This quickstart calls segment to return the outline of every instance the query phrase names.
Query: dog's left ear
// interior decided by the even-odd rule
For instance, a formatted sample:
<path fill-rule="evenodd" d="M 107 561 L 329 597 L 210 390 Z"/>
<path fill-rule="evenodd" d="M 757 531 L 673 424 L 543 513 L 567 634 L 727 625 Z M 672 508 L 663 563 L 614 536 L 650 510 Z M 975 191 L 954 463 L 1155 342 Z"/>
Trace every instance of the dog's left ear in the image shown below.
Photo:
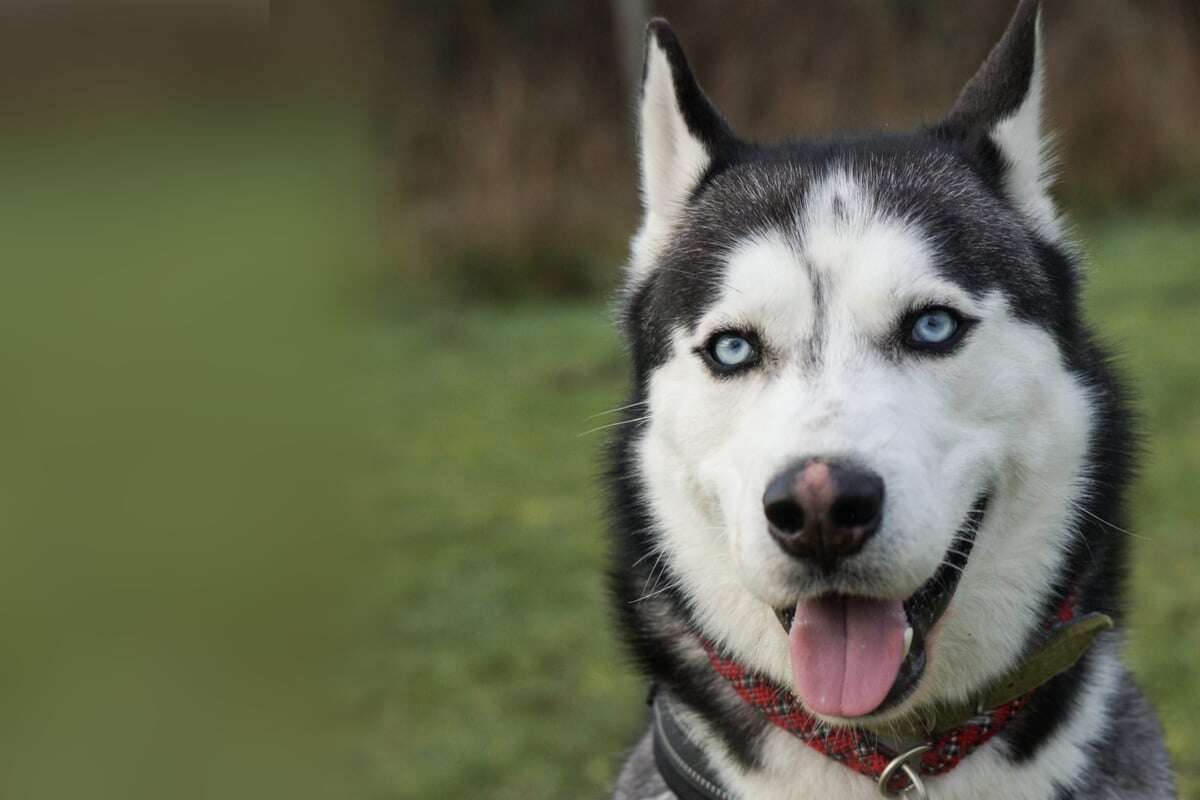
<path fill-rule="evenodd" d="M 940 129 L 944 134 L 961 139 L 985 166 L 997 172 L 997 178 L 1012 201 L 1040 234 L 1053 241 L 1061 236 L 1061 224 L 1050 195 L 1052 155 L 1042 128 L 1042 105 L 1044 78 L 1040 0 L 1020 0 L 1006 31 L 972 79 L 967 83 Z"/>

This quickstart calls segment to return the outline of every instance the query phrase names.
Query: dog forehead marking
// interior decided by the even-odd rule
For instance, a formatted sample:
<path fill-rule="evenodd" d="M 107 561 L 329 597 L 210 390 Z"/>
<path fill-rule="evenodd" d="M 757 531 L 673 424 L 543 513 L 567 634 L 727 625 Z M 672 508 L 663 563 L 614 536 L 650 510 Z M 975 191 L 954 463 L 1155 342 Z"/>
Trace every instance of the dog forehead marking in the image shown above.
<path fill-rule="evenodd" d="M 805 256 L 814 270 L 836 281 L 836 295 L 843 299 L 848 293 L 863 304 L 884 302 L 898 294 L 932 290 L 944 282 L 935 267 L 933 249 L 920 227 L 884 210 L 875 202 L 873 189 L 862 179 L 844 170 L 835 170 L 815 186 L 799 214 L 798 224 Z"/>
<path fill-rule="evenodd" d="M 876 207 L 864 183 L 840 169 L 813 183 L 803 205 L 796 210 L 790 225 L 752 234 L 730 250 L 719 296 L 707 315 L 710 325 L 737 324 L 758 326 L 769 341 L 800 347 L 799 362 L 807 370 L 819 367 L 830 338 L 830 326 L 842 327 L 852 322 L 857 330 L 872 336 L 884 336 L 908 302 L 939 299 L 967 299 L 966 293 L 936 270 L 934 249 L 922 229 Z"/>

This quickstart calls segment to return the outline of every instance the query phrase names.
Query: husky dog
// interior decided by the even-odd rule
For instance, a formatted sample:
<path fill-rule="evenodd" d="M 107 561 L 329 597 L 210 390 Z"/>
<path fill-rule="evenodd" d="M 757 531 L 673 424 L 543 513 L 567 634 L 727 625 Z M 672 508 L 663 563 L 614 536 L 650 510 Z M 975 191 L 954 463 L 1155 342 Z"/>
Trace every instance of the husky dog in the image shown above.
<path fill-rule="evenodd" d="M 639 113 L 643 223 L 634 239 L 621 316 L 635 370 L 631 398 L 612 448 L 613 594 L 624 639 L 653 685 L 651 729 L 631 753 L 616 787 L 616 798 L 878 798 L 1173 798 L 1174 782 L 1156 715 L 1120 660 L 1123 585 L 1126 568 L 1125 500 L 1135 439 L 1125 393 L 1081 316 L 1079 256 L 1050 195 L 1049 159 L 1041 119 L 1043 68 L 1039 3 L 1022 0 L 1006 32 L 941 123 L 913 132 L 758 145 L 738 138 L 702 92 L 670 27 L 658 19 L 648 25 Z"/>

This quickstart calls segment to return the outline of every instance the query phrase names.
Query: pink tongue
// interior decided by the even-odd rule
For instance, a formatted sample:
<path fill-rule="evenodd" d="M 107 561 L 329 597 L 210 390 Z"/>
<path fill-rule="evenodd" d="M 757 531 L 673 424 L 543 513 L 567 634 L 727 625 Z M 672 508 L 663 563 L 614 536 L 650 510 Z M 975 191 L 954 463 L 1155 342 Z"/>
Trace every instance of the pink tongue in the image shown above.
<path fill-rule="evenodd" d="M 804 703 L 811 711 L 830 716 L 855 717 L 870 713 L 883 702 L 895 681 L 903 658 L 904 636 L 907 620 L 900 600 L 880 600 L 835 596 L 826 596 L 798 603 L 789 636 L 791 660 L 795 687 Z"/>

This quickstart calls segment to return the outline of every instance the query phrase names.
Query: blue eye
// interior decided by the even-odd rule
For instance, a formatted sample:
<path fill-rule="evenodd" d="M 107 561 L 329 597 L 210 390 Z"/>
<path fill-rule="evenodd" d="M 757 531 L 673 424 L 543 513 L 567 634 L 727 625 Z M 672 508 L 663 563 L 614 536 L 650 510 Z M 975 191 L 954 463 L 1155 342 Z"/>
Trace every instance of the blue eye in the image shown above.
<path fill-rule="evenodd" d="M 956 338 L 962 326 L 962 317 L 947 308 L 933 308 L 922 312 L 911 320 L 911 327 L 907 334 L 908 344 L 916 348 L 937 349 L 951 344 Z"/>
<path fill-rule="evenodd" d="M 705 349 L 710 360 L 716 367 L 731 370 L 741 367 L 749 366 L 756 361 L 758 354 L 756 346 L 746 337 L 735 333 L 722 333 L 714 337 L 709 343 Z"/>

